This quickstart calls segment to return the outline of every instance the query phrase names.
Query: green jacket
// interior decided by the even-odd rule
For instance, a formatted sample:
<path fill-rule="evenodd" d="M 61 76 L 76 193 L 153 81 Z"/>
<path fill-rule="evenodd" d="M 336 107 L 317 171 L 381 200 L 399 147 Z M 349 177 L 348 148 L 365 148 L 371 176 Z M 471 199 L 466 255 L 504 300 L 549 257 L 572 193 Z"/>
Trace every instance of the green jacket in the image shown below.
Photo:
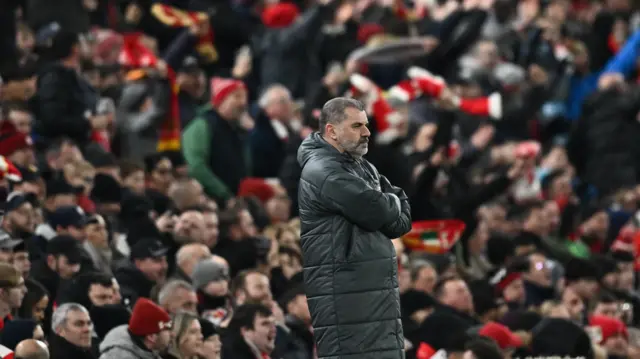
<path fill-rule="evenodd" d="M 199 109 L 196 116 L 183 131 L 182 136 L 182 147 L 183 155 L 188 166 L 189 175 L 195 179 L 202 185 L 204 190 L 207 195 L 217 200 L 225 202 L 235 195 L 228 187 L 210 168 L 210 159 L 212 139 L 211 121 L 208 117 L 215 114 L 211 105 L 205 105 Z M 249 149 L 245 150 L 245 158 L 249 159 Z"/>

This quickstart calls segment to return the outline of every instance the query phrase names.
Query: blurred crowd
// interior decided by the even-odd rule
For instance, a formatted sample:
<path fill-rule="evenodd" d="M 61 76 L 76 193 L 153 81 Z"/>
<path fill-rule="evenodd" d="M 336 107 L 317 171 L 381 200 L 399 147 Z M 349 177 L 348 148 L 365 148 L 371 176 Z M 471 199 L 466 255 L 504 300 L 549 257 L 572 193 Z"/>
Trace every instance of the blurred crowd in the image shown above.
<path fill-rule="evenodd" d="M 4 200 L 0 246 L 0 358 L 203 359 L 317 359 L 304 285 L 297 198 L 301 167 L 295 155 L 303 139 L 318 129 L 318 115 L 325 101 L 341 95 L 361 100 L 369 116 L 371 136 L 367 158 L 383 175 L 409 195 L 414 225 L 410 235 L 392 240 L 397 253 L 406 358 L 486 359 L 537 356 L 600 358 L 640 358 L 640 296 L 636 273 L 640 266 L 640 88 L 637 84 L 640 44 L 640 19 L 635 2 L 626 0 L 5 0 L 0 3 L 0 195 Z"/>

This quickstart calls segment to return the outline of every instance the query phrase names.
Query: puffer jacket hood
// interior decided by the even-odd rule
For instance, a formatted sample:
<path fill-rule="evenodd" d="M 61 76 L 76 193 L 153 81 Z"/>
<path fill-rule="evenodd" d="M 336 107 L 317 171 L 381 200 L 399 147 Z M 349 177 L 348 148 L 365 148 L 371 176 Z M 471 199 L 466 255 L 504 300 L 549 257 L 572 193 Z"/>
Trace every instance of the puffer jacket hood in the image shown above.
<path fill-rule="evenodd" d="M 109 332 L 101 343 L 99 348 L 101 354 L 100 359 L 154 359 L 161 358 L 156 354 L 142 348 L 134 342 L 128 331 L 128 325 L 122 325 L 113 329 Z"/>
<path fill-rule="evenodd" d="M 299 200 L 301 224 L 301 242 L 304 259 L 304 280 L 317 346 L 319 359 L 366 359 L 371 358 L 404 359 L 404 341 L 401 318 L 397 273 L 398 266 L 394 248 L 390 240 L 408 232 L 411 227 L 410 209 L 407 196 L 400 188 L 392 186 L 366 159 L 354 157 L 347 153 L 341 153 L 322 138 L 317 132 L 305 139 L 299 148 L 297 158 L 302 168 L 299 189 Z"/>
<path fill-rule="evenodd" d="M 297 157 L 299 163 L 302 168 L 309 160 L 315 157 L 337 156 L 341 156 L 341 153 L 326 141 L 322 137 L 318 131 L 311 134 L 303 141 L 298 150 Z"/>

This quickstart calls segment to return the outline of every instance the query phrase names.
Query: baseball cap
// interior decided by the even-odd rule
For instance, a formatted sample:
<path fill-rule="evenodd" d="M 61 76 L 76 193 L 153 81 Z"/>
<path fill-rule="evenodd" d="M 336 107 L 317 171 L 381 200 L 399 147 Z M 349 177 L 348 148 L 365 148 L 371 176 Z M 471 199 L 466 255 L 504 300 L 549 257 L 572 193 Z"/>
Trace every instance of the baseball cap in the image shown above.
<path fill-rule="evenodd" d="M 480 335 L 487 337 L 495 341 L 498 346 L 503 350 L 511 348 L 518 348 L 524 345 L 521 338 L 513 333 L 509 328 L 501 324 L 494 322 L 489 322 L 482 327 L 479 332 Z"/>
<path fill-rule="evenodd" d="M 55 237 L 48 242 L 46 250 L 47 254 L 56 256 L 63 255 L 65 256 L 70 264 L 77 264 L 81 262 L 83 255 L 83 251 L 78 241 L 72 237 L 64 235 L 60 235 Z"/>
<path fill-rule="evenodd" d="M 20 239 L 13 239 L 10 234 L 5 231 L 1 230 L 0 231 L 0 250 L 12 250 L 19 245 L 23 243 L 24 242 Z"/>
<path fill-rule="evenodd" d="M 142 238 L 135 243 L 131 248 L 130 256 L 132 260 L 136 259 L 157 258 L 163 257 L 167 254 L 168 250 L 159 240 L 152 238 Z"/>
<path fill-rule="evenodd" d="M 50 197 L 58 195 L 65 195 L 69 194 L 74 195 L 78 193 L 78 189 L 75 188 L 71 185 L 63 178 L 57 178 L 59 179 L 54 179 L 47 181 L 46 186 L 47 197 Z"/>
<path fill-rule="evenodd" d="M 49 218 L 49 222 L 54 229 L 60 226 L 64 228 L 71 226 L 75 227 L 80 228 L 84 227 L 87 223 L 87 219 L 84 211 L 78 206 L 64 206 L 57 209 L 52 213 L 51 213 Z"/>
<path fill-rule="evenodd" d="M 41 177 L 41 175 L 37 167 L 33 166 L 22 167 L 20 166 L 16 166 L 22 175 L 22 177 L 21 181 L 16 181 L 19 182 L 34 182 L 38 181 Z"/>
<path fill-rule="evenodd" d="M 197 58 L 193 56 L 187 56 L 183 61 L 179 69 L 179 72 L 192 74 L 194 73 L 198 73 L 200 70 Z"/>
<path fill-rule="evenodd" d="M 5 205 L 5 212 L 7 213 L 17 209 L 21 206 L 26 203 L 29 203 L 29 199 L 27 195 L 25 193 L 19 192 L 11 192 L 7 197 Z"/>

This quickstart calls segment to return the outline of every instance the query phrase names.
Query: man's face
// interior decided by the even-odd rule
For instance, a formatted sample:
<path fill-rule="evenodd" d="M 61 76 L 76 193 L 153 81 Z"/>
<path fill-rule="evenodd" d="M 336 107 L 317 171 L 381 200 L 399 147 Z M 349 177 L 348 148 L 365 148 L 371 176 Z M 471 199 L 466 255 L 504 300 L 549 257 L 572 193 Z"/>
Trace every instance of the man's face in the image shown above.
<path fill-rule="evenodd" d="M 13 251 L 10 249 L 0 249 L 0 262 L 10 264 L 13 262 Z"/>
<path fill-rule="evenodd" d="M 608 231 L 609 225 L 609 218 L 608 214 L 604 211 L 600 211 L 592 216 L 585 222 L 583 223 L 582 228 L 583 233 L 594 237 L 597 239 L 605 239 Z"/>
<path fill-rule="evenodd" d="M 175 235 L 183 241 L 190 242 L 204 243 L 205 239 L 204 237 L 205 231 L 205 224 L 203 215 L 199 212 L 195 211 L 187 211 L 180 216 L 175 227 Z"/>
<path fill-rule="evenodd" d="M 30 134 L 32 127 L 32 118 L 30 113 L 16 110 L 9 111 L 8 117 L 12 124 L 16 127 L 17 131 L 26 134 Z"/>
<path fill-rule="evenodd" d="M 203 212 L 205 228 L 204 235 L 204 244 L 211 248 L 215 246 L 217 243 L 219 235 L 219 222 L 217 214 L 213 212 Z"/>
<path fill-rule="evenodd" d="M 85 232 L 87 240 L 92 243 L 96 247 L 104 249 L 108 248 L 108 232 L 104 221 L 98 221 L 98 223 L 94 223 L 88 224 L 85 228 Z"/>
<path fill-rule="evenodd" d="M 8 299 L 7 301 L 11 309 L 14 310 L 20 308 L 22 301 L 24 297 L 27 292 L 27 289 L 23 278 L 21 277 L 18 285 L 14 287 L 8 289 Z"/>
<path fill-rule="evenodd" d="M 577 321 L 581 321 L 583 316 L 584 306 L 584 302 L 572 288 L 566 288 L 562 295 L 562 301 L 565 306 L 568 310 L 572 319 Z"/>
<path fill-rule="evenodd" d="M 254 319 L 253 328 L 243 330 L 243 336 L 249 341 L 256 346 L 259 351 L 263 353 L 270 354 L 273 350 L 275 346 L 276 329 L 275 322 L 275 318 L 272 316 L 265 317 L 258 314 Z"/>
<path fill-rule="evenodd" d="M 436 272 L 434 268 L 428 266 L 419 270 L 417 277 L 413 284 L 414 288 L 429 294 L 432 293 L 438 277 Z"/>
<path fill-rule="evenodd" d="M 449 280 L 445 285 L 443 289 L 443 295 L 441 299 L 442 303 L 464 313 L 472 313 L 474 309 L 472 297 L 467 285 L 463 280 Z"/>
<path fill-rule="evenodd" d="M 66 234 L 70 236 L 79 241 L 84 241 L 86 237 L 85 232 L 85 228 L 83 227 L 77 227 L 72 225 L 72 226 L 67 227 L 66 230 L 64 234 Z"/>
<path fill-rule="evenodd" d="M 244 301 L 245 302 L 261 303 L 266 304 L 270 303 L 272 299 L 272 295 L 271 291 L 268 277 L 266 275 L 259 273 L 251 273 L 247 275 L 245 284 L 244 293 L 246 297 Z"/>
<path fill-rule="evenodd" d="M 618 309 L 620 308 L 619 303 L 614 302 L 612 303 L 607 303 L 599 302 L 594 310 L 593 314 L 596 315 L 605 316 L 621 320 L 622 318 L 622 312 Z"/>
<path fill-rule="evenodd" d="M 231 118 L 235 120 L 239 120 L 241 115 L 245 112 L 247 107 L 248 99 L 247 91 L 243 89 L 238 89 L 228 96 L 226 98 L 220 105 L 219 112 L 228 114 Z"/>
<path fill-rule="evenodd" d="M 70 263 L 68 259 L 65 255 L 61 255 L 55 259 L 55 267 L 53 268 L 59 275 L 63 279 L 69 279 L 73 277 L 77 273 L 80 271 L 81 267 L 80 263 Z"/>
<path fill-rule="evenodd" d="M 156 166 L 152 172 L 152 179 L 156 186 L 162 189 L 167 189 L 173 180 L 173 167 L 171 162 L 167 157 L 158 162 Z"/>
<path fill-rule="evenodd" d="M 161 332 L 155 335 L 155 342 L 153 343 L 152 350 L 158 353 L 164 353 L 170 347 L 172 334 L 171 330 L 162 330 Z"/>
<path fill-rule="evenodd" d="M 503 292 L 503 297 L 506 302 L 524 303 L 526 296 L 524 285 L 522 279 L 516 279 L 507 286 L 505 288 Z"/>
<path fill-rule="evenodd" d="M 197 295 L 195 291 L 191 291 L 183 288 L 179 288 L 173 295 L 171 299 L 167 304 L 167 310 L 170 314 L 174 314 L 183 311 L 191 313 L 197 314 L 197 310 L 198 300 Z"/>
<path fill-rule="evenodd" d="M 165 256 L 158 258 L 149 258 L 138 260 L 136 262 L 138 269 L 142 271 L 148 279 L 156 283 L 162 283 L 166 278 L 168 264 Z"/>
<path fill-rule="evenodd" d="M 134 172 L 128 176 L 123 180 L 124 185 L 130 189 L 135 193 L 140 195 L 144 194 L 145 184 L 145 179 L 144 172 L 140 170 Z"/>
<path fill-rule="evenodd" d="M 9 230 L 17 230 L 29 232 L 33 232 L 35 230 L 34 215 L 34 209 L 30 203 L 25 203 L 16 209 L 6 213 L 4 220 L 9 228 Z"/>
<path fill-rule="evenodd" d="M 333 127 L 329 132 L 329 137 L 336 141 L 342 151 L 348 153 L 357 158 L 364 156 L 368 151 L 368 146 L 369 138 L 371 134 L 367 126 L 369 123 L 365 111 L 360 111 L 354 108 L 347 108 L 345 111 L 347 118 L 337 125 L 329 125 L 326 127 Z"/>
<path fill-rule="evenodd" d="M 93 305 L 99 307 L 107 305 L 112 303 L 113 301 L 114 292 L 113 287 L 109 286 L 104 286 L 100 284 L 92 284 L 89 289 L 88 295 Z"/>
<path fill-rule="evenodd" d="M 23 276 L 28 274 L 31 268 L 31 263 L 30 261 L 28 252 L 24 251 L 20 251 L 18 252 L 14 252 L 13 255 L 13 264 L 15 268 L 23 274 Z"/>
<path fill-rule="evenodd" d="M 272 89 L 271 100 L 267 108 L 267 112 L 272 119 L 277 119 L 283 121 L 287 121 L 291 119 L 293 112 L 293 103 L 290 92 L 283 88 Z"/>
<path fill-rule="evenodd" d="M 93 328 L 93 324 L 88 314 L 83 311 L 70 311 L 67 316 L 66 321 L 58 330 L 58 334 L 72 344 L 81 348 L 91 348 L 91 337 Z"/>
<path fill-rule="evenodd" d="M 257 235 L 257 229 L 254 223 L 253 218 L 248 210 L 242 210 L 239 214 L 239 224 L 233 227 L 237 227 L 235 238 L 238 239 L 252 237 Z"/>
<path fill-rule="evenodd" d="M 538 254 L 532 254 L 529 258 L 530 265 L 529 272 L 525 274 L 525 278 L 529 281 L 538 285 L 546 287 L 551 286 L 552 282 L 551 276 L 551 272 L 547 264 L 547 261 L 545 256 Z"/>

